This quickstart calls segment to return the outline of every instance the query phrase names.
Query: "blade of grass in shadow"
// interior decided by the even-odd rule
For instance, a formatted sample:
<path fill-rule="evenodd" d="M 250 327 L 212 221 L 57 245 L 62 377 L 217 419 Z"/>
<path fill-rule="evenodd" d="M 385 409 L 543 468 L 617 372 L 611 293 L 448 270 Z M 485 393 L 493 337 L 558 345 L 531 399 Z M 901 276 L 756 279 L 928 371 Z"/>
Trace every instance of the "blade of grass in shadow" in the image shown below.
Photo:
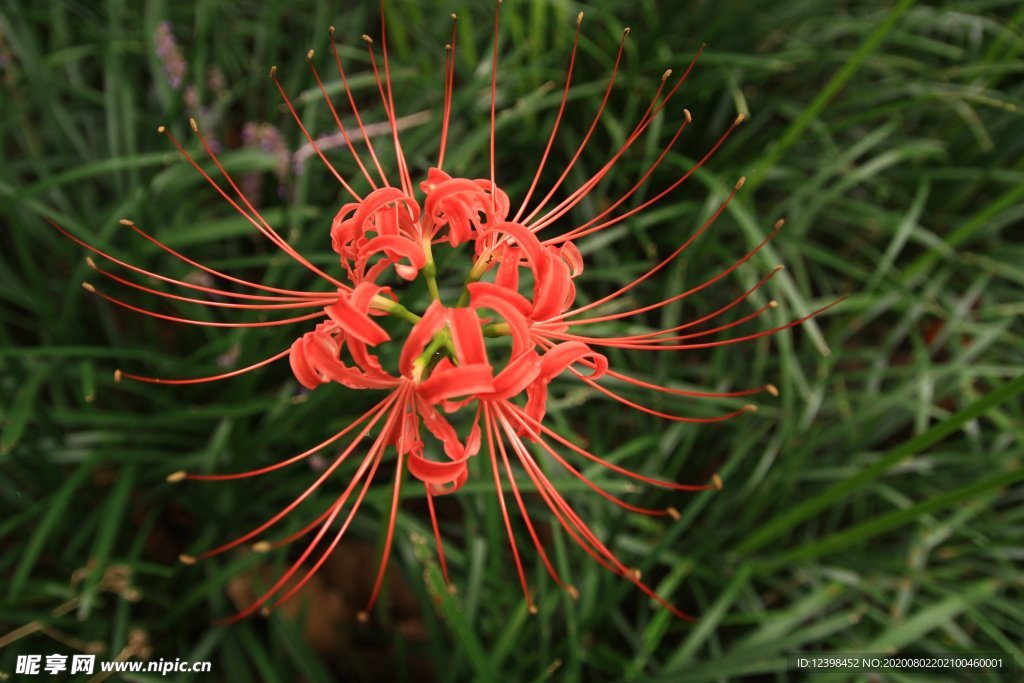
<path fill-rule="evenodd" d="M 130 465 L 120 470 L 112 491 L 107 495 L 107 502 L 102 514 L 102 521 L 93 544 L 90 559 L 95 561 L 95 568 L 88 576 L 82 588 L 80 605 L 77 613 L 80 620 L 88 619 L 94 604 L 99 583 L 106 568 L 121 525 L 127 516 L 126 512 L 131 492 L 136 479 L 137 467 Z"/>
<path fill-rule="evenodd" d="M 901 280 L 905 284 L 910 283 L 929 268 L 945 254 L 950 252 L 990 224 L 992 219 L 1004 211 L 1018 205 L 1024 197 L 1024 185 L 1019 185 L 1008 190 L 1000 197 L 989 203 L 969 220 L 963 223 L 950 234 L 943 239 L 944 248 L 930 250 L 920 255 L 907 267 L 903 271 Z"/>
<path fill-rule="evenodd" d="M 85 481 L 95 464 L 95 458 L 91 458 L 87 461 L 82 463 L 64 482 L 58 491 L 52 496 L 49 507 L 25 545 L 21 560 L 12 577 L 8 592 L 9 597 L 16 597 L 24 586 L 46 542 L 64 513 L 79 486 Z"/>
<path fill-rule="evenodd" d="M 29 374 L 28 379 L 20 384 L 4 416 L 4 424 L 0 441 L 0 456 L 6 456 L 20 439 L 31 416 L 31 409 L 44 379 L 49 375 L 49 366 L 37 366 Z"/>
<path fill-rule="evenodd" d="M 935 444 L 961 428 L 964 424 L 985 414 L 990 410 L 1024 391 L 1024 375 L 1000 386 L 974 403 L 931 428 L 926 432 L 904 442 L 884 456 L 855 475 L 829 487 L 819 494 L 781 514 L 756 530 L 737 548 L 737 552 L 747 554 L 758 550 L 793 527 L 878 478 L 900 462 Z"/>
<path fill-rule="evenodd" d="M 700 648 L 715 632 L 730 608 L 739 597 L 741 592 L 747 587 L 752 573 L 753 566 L 745 563 L 737 571 L 730 582 L 723 590 L 719 597 L 707 612 L 699 615 L 699 621 L 682 645 L 667 662 L 663 670 L 669 672 L 676 670 L 692 661 Z"/>
<path fill-rule="evenodd" d="M 1000 581 L 993 579 L 985 579 L 974 583 L 963 586 L 961 590 L 941 601 L 920 610 L 915 614 L 906 619 L 896 621 L 865 647 L 866 652 L 888 652 L 900 649 L 915 642 L 924 635 L 945 624 L 977 604 L 993 597 L 1000 586 Z"/>
<path fill-rule="evenodd" d="M 902 0 L 897 6 L 893 7 L 884 21 L 868 37 L 840 70 L 832 78 L 803 112 L 785 131 L 747 180 L 747 191 L 752 193 L 761 183 L 789 148 L 797 142 L 805 130 L 847 83 L 895 26 L 898 20 L 916 4 L 916 0 Z"/>
<path fill-rule="evenodd" d="M 988 478 L 928 499 L 911 507 L 895 511 L 841 531 L 816 542 L 800 546 L 770 559 L 760 566 L 765 569 L 773 569 L 825 555 L 868 540 L 883 533 L 920 520 L 922 516 L 926 515 L 992 490 L 998 489 L 1024 480 L 1024 468 L 1019 468 Z"/>
<path fill-rule="evenodd" d="M 461 607 L 447 588 L 439 566 L 431 562 L 424 570 L 424 576 L 428 589 L 436 604 L 452 631 L 462 651 L 468 659 L 479 677 L 483 680 L 491 680 L 492 670 L 485 649 L 464 616 Z"/>
<path fill-rule="evenodd" d="M 301 678 L 308 681 L 318 683 L 329 683 L 334 679 L 321 660 L 310 648 L 303 635 L 289 618 L 279 615 L 272 615 L 270 619 L 273 631 L 286 650 L 297 671 L 301 672 Z"/>

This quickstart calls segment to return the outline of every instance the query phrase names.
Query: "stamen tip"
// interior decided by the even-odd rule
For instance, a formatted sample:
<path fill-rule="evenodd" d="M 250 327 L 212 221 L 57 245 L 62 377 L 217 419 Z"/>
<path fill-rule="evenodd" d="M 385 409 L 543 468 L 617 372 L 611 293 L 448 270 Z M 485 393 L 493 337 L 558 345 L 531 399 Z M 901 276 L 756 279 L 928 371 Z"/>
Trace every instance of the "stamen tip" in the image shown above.
<path fill-rule="evenodd" d="M 572 599 L 578 601 L 580 597 L 580 594 L 577 588 L 571 584 L 566 585 L 566 591 Z"/>
<path fill-rule="evenodd" d="M 773 309 L 777 308 L 779 304 L 776 300 L 772 300 L 768 302 L 768 307 Z"/>
<path fill-rule="evenodd" d="M 663 74 L 661 79 L 663 82 L 668 80 L 671 76 L 673 72 L 673 70 L 671 69 L 667 69 Z"/>
<path fill-rule="evenodd" d="M 715 473 L 712 477 L 712 483 L 716 491 L 721 491 L 724 487 L 723 482 L 719 474 Z"/>
<path fill-rule="evenodd" d="M 329 32 L 333 37 L 333 35 L 335 31 L 335 27 L 332 25 L 330 25 L 329 28 Z"/>
<path fill-rule="evenodd" d="M 741 177 L 738 181 L 735 186 L 735 189 L 738 190 L 743 187 L 746 181 L 746 177 Z"/>
<path fill-rule="evenodd" d="M 82 285 L 83 289 L 92 293 L 95 293 L 95 288 L 91 283 L 87 282 L 83 282 Z"/>
<path fill-rule="evenodd" d="M 266 553 L 272 550 L 272 546 L 269 542 L 265 541 L 259 541 L 251 544 L 251 551 L 258 553 Z"/>
<path fill-rule="evenodd" d="M 623 31 L 623 37 L 624 37 L 628 36 L 631 31 L 631 28 L 629 27 L 625 27 Z"/>
<path fill-rule="evenodd" d="M 189 122 L 191 127 L 193 131 L 194 132 L 198 133 L 198 127 L 197 122 L 195 118 L 190 117 Z"/>
<path fill-rule="evenodd" d="M 577 18 L 577 24 L 580 25 L 584 16 L 584 11 L 583 13 L 582 11 L 578 13 Z"/>
<path fill-rule="evenodd" d="M 747 404 L 743 406 L 743 412 L 754 413 L 758 411 L 758 407 L 753 404 Z"/>
<path fill-rule="evenodd" d="M 162 134 L 166 132 L 166 127 L 163 125 L 159 125 L 157 129 L 158 134 Z"/>
<path fill-rule="evenodd" d="M 368 623 L 369 619 L 369 613 L 364 610 L 360 610 L 357 615 L 357 620 L 360 624 L 364 624 Z"/>
<path fill-rule="evenodd" d="M 178 559 L 182 564 L 190 566 L 196 564 L 196 557 L 183 553 L 178 556 Z"/>
<path fill-rule="evenodd" d="M 775 222 L 774 226 L 773 226 L 775 230 L 778 230 L 782 228 L 785 224 L 785 219 L 780 218 Z"/>
<path fill-rule="evenodd" d="M 123 376 L 122 371 L 119 369 L 115 369 L 114 374 L 114 378 L 115 382 L 119 382 L 122 380 Z"/>
<path fill-rule="evenodd" d="M 450 43 L 448 43 L 444 45 L 446 51 L 451 51 L 452 47 Z"/>
<path fill-rule="evenodd" d="M 366 34 L 362 34 L 361 38 L 364 41 L 368 44 L 373 44 L 373 40 L 370 36 Z"/>
<path fill-rule="evenodd" d="M 765 389 L 771 396 L 775 397 L 779 397 L 779 390 L 775 385 L 771 384 L 765 385 Z"/>
<path fill-rule="evenodd" d="M 781 264 L 777 265 L 773 268 L 773 272 L 779 272 L 785 270 L 785 265 Z"/>
<path fill-rule="evenodd" d="M 539 611 L 536 605 L 531 603 L 528 608 L 529 613 L 532 615 L 536 615 Z M 499 4 L 500 4 L 500 0 L 499 0 Z"/>
<path fill-rule="evenodd" d="M 747 116 L 743 113 L 740 113 L 736 118 L 734 124 L 734 125 L 738 125 L 741 124 L 747 120 Z"/>
<path fill-rule="evenodd" d="M 272 79 L 276 76 L 277 69 L 276 65 L 273 65 L 270 70 L 269 74 Z"/>
<path fill-rule="evenodd" d="M 628 570 L 627 574 L 632 580 L 636 581 L 640 581 L 642 576 L 642 572 L 636 568 Z"/>
<path fill-rule="evenodd" d="M 449 594 L 449 595 L 454 596 L 458 594 L 458 590 L 457 587 L 453 584 L 448 584 L 446 588 L 446 589 Z"/>
<path fill-rule="evenodd" d="M 457 18 L 457 14 L 453 12 L 453 13 L 450 14 L 451 19 L 454 21 L 456 21 L 458 17 Z"/>
<path fill-rule="evenodd" d="M 129 227 L 135 225 L 133 221 L 131 219 L 123 218 L 118 221 L 120 225 L 127 226 Z"/>
<path fill-rule="evenodd" d="M 666 507 L 666 513 L 675 520 L 677 521 L 681 519 L 681 516 L 678 510 L 674 507 Z"/>
<path fill-rule="evenodd" d="M 265 617 L 269 617 L 272 611 L 270 607 L 265 605 L 260 610 L 260 612 L 261 616 Z"/>
<path fill-rule="evenodd" d="M 306 59 L 311 61 L 314 55 L 314 51 L 313 49 L 309 49 L 306 54 Z"/>
<path fill-rule="evenodd" d="M 692 123 L 692 115 L 691 113 L 688 109 L 684 109 L 683 111 L 687 124 Z"/>
<path fill-rule="evenodd" d="M 85 260 L 88 266 L 93 269 L 97 269 L 97 266 L 94 260 L 89 256 L 88 255 L 85 259 Z"/>
<path fill-rule="evenodd" d="M 180 470 L 170 474 L 166 476 L 166 481 L 169 483 L 179 483 L 187 478 L 187 474 L 184 470 Z"/>

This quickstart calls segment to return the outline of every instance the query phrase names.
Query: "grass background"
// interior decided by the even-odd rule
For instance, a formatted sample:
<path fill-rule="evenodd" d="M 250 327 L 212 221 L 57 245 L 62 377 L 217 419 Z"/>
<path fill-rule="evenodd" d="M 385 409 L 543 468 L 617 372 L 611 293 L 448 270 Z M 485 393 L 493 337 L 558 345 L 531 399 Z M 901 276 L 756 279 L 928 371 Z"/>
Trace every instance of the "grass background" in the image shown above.
<path fill-rule="evenodd" d="M 253 238 L 250 231 L 154 131 L 164 123 L 193 150 L 188 115 L 221 144 L 228 169 L 260 173 L 266 216 L 318 263 L 333 264 L 325 229 L 343 199 L 329 175 L 312 161 L 282 180 L 274 153 L 241 145 L 245 122 L 278 125 L 290 150 L 303 143 L 265 74 L 273 63 L 312 130 L 330 133 L 330 121 L 303 59 L 308 47 L 324 56 L 332 22 L 354 74 L 367 73 L 359 33 L 378 34 L 373 2 L 3 2 L 0 6 L 0 216 L 0 511 L 0 633 L 0 670 L 11 674 L 15 654 L 103 649 L 100 657 L 213 659 L 212 680 L 733 680 L 803 680 L 786 667 L 790 652 L 998 653 L 1024 667 L 1022 330 L 1024 155 L 1021 112 L 1024 11 L 1017 2 L 604 2 L 597 8 L 565 2 L 506 2 L 502 14 L 498 180 L 515 200 L 527 187 L 557 106 L 576 11 L 587 11 L 575 92 L 551 168 L 561 169 L 592 120 L 622 26 L 632 26 L 622 73 L 594 139 L 568 179 L 578 184 L 601 165 L 647 104 L 665 67 L 683 68 L 703 40 L 709 48 L 666 118 L 572 216 L 584 220 L 636 182 L 687 106 L 695 120 L 650 186 L 661 187 L 707 149 L 740 111 L 751 117 L 710 164 L 660 207 L 586 242 L 581 297 L 596 299 L 674 248 L 710 213 L 741 174 L 749 181 L 710 234 L 637 296 L 645 302 L 718 273 L 760 240 L 779 216 L 789 221 L 776 241 L 717 288 L 644 319 L 646 325 L 674 325 L 713 310 L 779 262 L 788 267 L 768 288 L 782 305 L 753 329 L 787 321 L 847 293 L 842 307 L 800 328 L 749 344 L 681 354 L 612 354 L 613 364 L 666 384 L 724 389 L 773 382 L 782 392 L 755 414 L 718 426 L 677 425 L 622 409 L 569 381 L 555 383 L 552 424 L 631 468 L 684 481 L 722 473 L 725 490 L 689 496 L 630 490 L 630 500 L 681 509 L 676 522 L 629 516 L 550 470 L 582 515 L 665 595 L 701 618 L 696 626 L 677 621 L 566 542 L 533 499 L 558 565 L 583 594 L 577 604 L 558 592 L 535 561 L 531 569 L 541 613 L 528 616 L 511 565 L 487 469 L 441 508 L 457 595 L 443 592 L 421 500 L 412 493 L 403 506 L 388 592 L 369 627 L 353 620 L 373 576 L 390 487 L 375 487 L 350 536 L 307 600 L 290 611 L 224 628 L 210 622 L 230 613 L 240 597 L 284 566 L 285 557 L 232 554 L 185 568 L 173 560 L 246 530 L 286 503 L 311 475 L 300 468 L 252 483 L 168 485 L 163 477 L 178 468 L 237 470 L 295 453 L 331 434 L 368 406 L 366 397 L 330 387 L 301 398 L 286 366 L 221 383 L 181 388 L 113 383 L 113 368 L 166 376 L 206 375 L 223 362 L 249 363 L 286 347 L 289 332 L 193 329 L 131 315 L 83 293 L 84 251 L 52 231 L 44 216 L 138 264 L 183 277 L 189 271 L 116 224 L 126 215 L 194 258 L 281 286 L 303 286 L 304 275 Z M 452 8 L 461 12 L 454 125 L 448 168 L 484 177 L 492 8 L 396 0 L 389 31 L 399 112 L 439 111 L 442 55 Z M 161 21 L 172 21 L 195 96 L 173 87 L 155 50 Z M 438 132 L 433 120 L 403 133 L 416 174 L 433 162 Z M 723 412 L 729 402 L 661 401 L 658 407 L 694 414 Z M 370 79 L 353 79 L 368 120 L 381 121 Z M 934 674 L 892 674 L 887 680 L 935 680 Z M 621 492 L 624 483 L 598 470 L 594 477 Z"/>

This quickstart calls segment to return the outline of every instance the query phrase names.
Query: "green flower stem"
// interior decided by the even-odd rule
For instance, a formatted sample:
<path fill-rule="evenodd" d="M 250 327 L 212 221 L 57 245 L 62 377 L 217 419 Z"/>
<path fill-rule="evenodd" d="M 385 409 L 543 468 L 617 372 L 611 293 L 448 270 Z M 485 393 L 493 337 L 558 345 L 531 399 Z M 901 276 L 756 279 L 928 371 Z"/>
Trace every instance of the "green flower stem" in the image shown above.
<path fill-rule="evenodd" d="M 475 262 L 466 279 L 463 289 L 457 302 L 455 307 L 464 307 L 468 305 L 470 296 L 468 286 L 473 283 L 478 281 L 486 271 L 494 256 L 489 252 L 485 252 L 480 259 Z"/>
<path fill-rule="evenodd" d="M 421 379 L 433 366 L 438 359 L 436 355 L 441 348 L 445 348 L 452 357 L 454 357 L 454 348 L 449 330 L 446 328 L 438 332 L 420 355 L 413 361 L 413 375 L 415 379 Z"/>
<path fill-rule="evenodd" d="M 483 336 L 492 338 L 496 337 L 509 336 L 511 332 L 509 325 L 506 323 L 494 323 L 483 326 Z"/>
<path fill-rule="evenodd" d="M 373 298 L 372 303 L 373 307 L 415 325 L 420 320 L 420 316 L 410 311 L 401 304 L 378 294 Z"/>
<path fill-rule="evenodd" d="M 423 247 L 426 258 L 426 262 L 422 270 L 425 277 L 429 293 L 434 300 L 440 300 L 439 290 L 436 279 L 436 266 L 432 256 L 431 242 L 428 238 L 423 241 Z"/>

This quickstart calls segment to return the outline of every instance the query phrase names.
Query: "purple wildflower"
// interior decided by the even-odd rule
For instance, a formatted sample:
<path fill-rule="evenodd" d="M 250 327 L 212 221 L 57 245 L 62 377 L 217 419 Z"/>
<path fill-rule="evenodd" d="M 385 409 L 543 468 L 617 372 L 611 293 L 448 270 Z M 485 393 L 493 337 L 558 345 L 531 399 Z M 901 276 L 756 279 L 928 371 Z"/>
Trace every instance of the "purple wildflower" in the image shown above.
<path fill-rule="evenodd" d="M 173 30 L 171 22 L 163 21 L 158 26 L 154 34 L 155 50 L 156 54 L 163 64 L 165 74 L 172 88 L 181 89 L 187 70 L 187 65 L 178 46 Z"/>

